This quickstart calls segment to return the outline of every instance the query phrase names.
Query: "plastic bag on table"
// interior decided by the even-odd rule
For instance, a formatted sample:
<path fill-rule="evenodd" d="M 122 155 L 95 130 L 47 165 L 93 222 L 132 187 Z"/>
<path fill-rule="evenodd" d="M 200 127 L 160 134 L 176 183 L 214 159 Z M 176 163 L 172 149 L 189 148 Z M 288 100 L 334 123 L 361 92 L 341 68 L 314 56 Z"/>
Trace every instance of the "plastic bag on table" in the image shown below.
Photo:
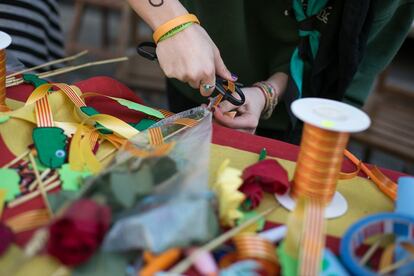
<path fill-rule="evenodd" d="M 156 253 L 172 247 L 183 247 L 198 243 L 203 243 L 214 237 L 218 231 L 218 224 L 214 209 L 213 195 L 208 188 L 208 171 L 212 128 L 211 119 L 211 113 L 200 107 L 180 113 L 154 124 L 151 129 L 160 128 L 168 153 L 157 157 L 141 155 L 142 152 L 156 152 L 160 147 L 149 147 L 149 130 L 142 132 L 131 140 L 138 150 L 126 150 L 119 153 L 115 162 L 108 171 L 98 178 L 86 195 L 95 196 L 104 193 L 107 202 L 112 208 L 116 222 L 104 240 L 104 249 L 111 251 L 121 251 L 133 249 L 146 249 Z M 198 121 L 197 125 L 190 127 L 185 127 L 181 124 L 177 124 L 177 119 L 188 118 L 190 122 Z"/>

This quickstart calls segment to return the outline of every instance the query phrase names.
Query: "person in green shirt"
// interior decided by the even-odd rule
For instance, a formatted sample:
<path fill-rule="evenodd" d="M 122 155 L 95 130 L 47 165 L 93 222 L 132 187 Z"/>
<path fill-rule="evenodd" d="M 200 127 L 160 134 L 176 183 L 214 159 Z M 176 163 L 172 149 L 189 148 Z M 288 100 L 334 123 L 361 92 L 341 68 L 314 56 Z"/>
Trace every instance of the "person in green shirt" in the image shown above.
<path fill-rule="evenodd" d="M 289 115 L 290 98 L 315 96 L 348 101 L 360 106 L 368 95 L 375 77 L 391 60 L 401 45 L 413 20 L 414 8 L 414 1 L 406 0 L 387 1 L 383 0 L 359 1 L 325 0 L 260 0 L 256 1 L 238 0 L 208 0 L 203 1 L 183 0 L 129 0 L 130 4 L 154 31 L 161 25 L 170 20 L 186 13 L 193 13 L 199 18 L 201 25 L 193 24 L 171 37 L 162 41 L 157 44 L 157 54 L 161 67 L 168 78 L 168 94 L 171 111 L 178 112 L 205 103 L 214 89 L 215 75 L 231 81 L 238 80 L 246 85 L 243 89 L 247 101 L 242 107 L 236 107 L 227 102 L 222 102 L 214 112 L 215 121 L 225 126 L 278 139 L 287 140 L 289 132 L 294 124 Z M 236 117 L 225 116 L 227 111 L 237 110 Z M 292 57 L 296 51 L 297 61 Z M 274 97 L 269 101 L 269 94 Z M 299 77 L 294 77 L 299 71 Z M 267 94 L 266 89 L 272 92 Z"/>

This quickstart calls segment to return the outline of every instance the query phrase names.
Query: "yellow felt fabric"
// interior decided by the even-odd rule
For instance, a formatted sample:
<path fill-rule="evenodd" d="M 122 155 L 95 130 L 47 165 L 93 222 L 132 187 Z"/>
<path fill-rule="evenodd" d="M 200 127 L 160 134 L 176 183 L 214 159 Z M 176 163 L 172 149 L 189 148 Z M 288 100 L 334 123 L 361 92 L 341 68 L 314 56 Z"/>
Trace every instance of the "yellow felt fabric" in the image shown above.
<path fill-rule="evenodd" d="M 350 180 L 345 180 L 339 181 L 338 189 L 348 201 L 348 210 L 346 214 L 340 218 L 328 220 L 327 226 L 328 234 L 334 236 L 338 237 L 342 236 L 347 229 L 355 222 L 361 218 L 374 213 L 394 211 L 393 202 L 387 197 L 370 181 L 364 178 L 356 177 Z M 210 172 L 210 182 L 214 181 L 219 165 L 228 157 L 231 161 L 231 166 L 235 168 L 242 169 L 258 161 L 258 154 L 253 153 L 240 150 L 229 147 L 221 146 L 213 144 L 211 149 Z M 285 223 L 288 215 L 288 211 L 281 207 L 266 218 L 270 221 L 280 223 Z M 267 194 L 258 209 L 259 212 L 265 210 L 278 203 L 272 195 Z M 294 176 L 295 162 L 279 159 L 276 158 L 283 167 L 288 171 L 290 179 Z"/>

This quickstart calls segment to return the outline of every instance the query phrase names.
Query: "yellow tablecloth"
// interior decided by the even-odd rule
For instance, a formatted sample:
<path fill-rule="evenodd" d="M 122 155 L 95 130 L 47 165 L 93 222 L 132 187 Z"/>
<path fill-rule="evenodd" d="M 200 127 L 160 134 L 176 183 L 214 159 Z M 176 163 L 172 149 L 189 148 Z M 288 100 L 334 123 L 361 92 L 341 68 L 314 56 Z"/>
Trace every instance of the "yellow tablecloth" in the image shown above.
<path fill-rule="evenodd" d="M 374 183 L 364 178 L 358 177 L 350 180 L 343 180 L 338 182 L 338 189 L 348 202 L 348 210 L 346 214 L 339 218 L 327 220 L 328 234 L 337 237 L 341 237 L 348 228 L 352 224 L 359 219 L 368 215 L 380 212 L 393 211 L 394 207 L 393 202 L 380 191 L 377 188 Z M 242 169 L 258 161 L 258 154 L 251 153 L 233 148 L 213 144 L 211 149 L 210 172 L 210 180 L 214 182 L 219 165 L 227 158 L 231 160 L 230 166 L 237 168 Z M 289 212 L 281 206 L 277 210 L 267 217 L 267 220 L 278 223 L 285 223 Z M 264 210 L 278 203 L 273 195 L 266 194 L 264 199 L 258 209 L 258 211 Z M 275 158 L 288 171 L 290 179 L 293 177 L 295 162 Z"/>

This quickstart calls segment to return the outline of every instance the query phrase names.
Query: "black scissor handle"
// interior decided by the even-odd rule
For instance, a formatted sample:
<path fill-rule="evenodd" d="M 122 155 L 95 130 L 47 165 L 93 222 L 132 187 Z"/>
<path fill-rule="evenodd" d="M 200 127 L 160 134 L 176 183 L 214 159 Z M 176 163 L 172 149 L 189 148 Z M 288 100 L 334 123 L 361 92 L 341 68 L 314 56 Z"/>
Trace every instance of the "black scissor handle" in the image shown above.
<path fill-rule="evenodd" d="M 236 98 L 236 97 L 232 95 L 232 91 L 230 91 L 224 87 L 224 85 L 228 86 L 229 81 L 222 78 L 218 76 L 216 76 L 216 89 L 217 89 L 219 93 L 223 95 L 223 100 L 226 100 L 232 104 L 236 106 L 240 106 L 244 104 L 245 102 L 245 96 L 241 89 L 242 86 L 243 88 L 243 85 L 239 83 L 235 83 L 235 90 L 234 92 L 238 94 L 239 98 Z"/>
<path fill-rule="evenodd" d="M 239 83 L 235 83 L 235 92 L 239 95 L 239 99 L 232 95 L 232 92 L 225 88 L 224 86 L 228 86 L 229 81 L 222 78 L 216 75 L 216 88 L 219 93 L 223 95 L 223 100 L 226 100 L 236 106 L 242 106 L 245 102 L 245 96 L 241 89 L 243 85 Z M 152 42 L 142 42 L 137 46 L 137 50 L 138 54 L 147 59 L 153 61 L 157 61 L 156 48 L 156 44 Z"/>
<path fill-rule="evenodd" d="M 141 42 L 137 47 L 137 53 L 143 57 L 147 59 L 152 61 L 156 61 L 157 60 L 156 49 L 156 44 L 152 42 Z"/>

